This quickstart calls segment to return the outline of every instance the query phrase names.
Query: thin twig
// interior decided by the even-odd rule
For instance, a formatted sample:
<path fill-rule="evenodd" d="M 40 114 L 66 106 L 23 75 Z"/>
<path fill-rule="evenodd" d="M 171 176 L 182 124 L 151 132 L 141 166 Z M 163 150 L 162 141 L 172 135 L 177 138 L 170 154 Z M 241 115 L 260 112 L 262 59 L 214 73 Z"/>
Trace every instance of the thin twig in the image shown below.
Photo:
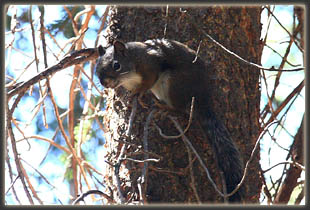
<path fill-rule="evenodd" d="M 305 167 L 298 163 L 299 162 L 289 161 L 283 161 L 285 162 L 280 162 L 274 165 L 267 169 L 263 170 L 262 169 L 262 173 L 265 173 L 274 168 L 277 166 L 284 164 L 286 164 L 284 165 L 290 164 L 300 169 L 301 170 L 305 171 Z"/>
<path fill-rule="evenodd" d="M 189 146 L 192 150 L 198 159 L 202 167 L 203 167 L 207 174 L 207 176 L 212 185 L 218 194 L 223 197 L 229 197 L 236 193 L 239 189 L 243 183 L 247 174 L 248 168 L 249 168 L 249 164 L 252 160 L 254 156 L 254 154 L 260 141 L 260 140 L 266 132 L 269 127 L 276 122 L 271 122 L 271 123 L 267 125 L 263 132 L 261 132 L 251 153 L 251 155 L 249 159 L 246 164 L 242 178 L 238 185 L 237 185 L 233 191 L 226 195 L 221 192 L 216 185 L 212 179 L 207 168 L 203 162 L 201 158 L 195 149 L 185 135 L 182 135 L 182 138 L 185 143 L 189 145 Z M 168 116 L 175 126 L 179 131 L 180 132 L 182 132 L 182 130 L 177 122 L 170 116 Z"/>
<path fill-rule="evenodd" d="M 192 97 L 191 105 L 190 109 L 190 113 L 187 126 L 186 127 L 183 132 L 178 135 L 174 136 L 170 136 L 163 134 L 163 133 L 160 127 L 158 126 L 154 123 L 156 128 L 158 129 L 159 133 L 163 138 L 168 139 L 176 139 L 182 137 L 188 130 L 189 129 L 192 122 L 193 115 L 194 109 L 194 103 L 195 97 Z"/>
<path fill-rule="evenodd" d="M 152 158 L 147 159 L 139 160 L 127 157 L 125 158 L 120 159 L 122 160 L 126 160 L 138 163 L 143 163 L 154 162 L 158 162 L 161 160 L 157 159 L 150 159 Z"/>
<path fill-rule="evenodd" d="M 82 67 L 81 69 L 80 69 L 82 73 L 86 76 L 90 83 L 91 83 L 92 87 L 94 87 L 100 95 L 103 95 L 102 91 L 100 90 L 99 89 L 95 83 L 94 82 L 92 78 L 93 78 L 93 71 L 91 71 L 92 74 L 90 78 L 83 68 Z M 92 67 L 93 69 L 93 66 Z"/>
<path fill-rule="evenodd" d="M 17 20 L 17 5 L 12 5 L 10 9 L 10 10 L 12 13 L 11 18 L 11 22 L 10 27 L 12 34 L 12 38 L 10 42 L 6 48 L 9 48 L 7 54 L 7 56 L 5 64 L 5 68 L 6 70 L 9 64 L 10 64 L 13 46 L 13 44 L 15 40 L 15 32 L 17 32 L 16 28 L 17 28 L 18 21 Z M 7 38 L 8 37 L 4 38 L 7 39 Z"/>
<path fill-rule="evenodd" d="M 228 204 L 226 203 L 228 203 L 227 188 L 225 178 L 224 172 L 222 171 L 220 171 L 221 180 L 222 182 L 223 193 L 224 197 L 223 195 L 224 203 Z"/>
<path fill-rule="evenodd" d="M 166 20 L 164 28 L 164 33 L 163 37 L 166 38 L 166 34 L 168 23 L 168 19 L 169 15 L 168 17 L 169 9 L 169 5 L 166 5 L 166 9 L 165 20 Z"/>
<path fill-rule="evenodd" d="M 287 33 L 290 37 L 291 41 L 292 39 L 293 41 L 300 51 L 304 53 L 304 51 L 299 45 L 296 41 L 295 38 L 296 35 L 294 34 L 292 35 L 282 24 L 278 19 L 273 13 L 273 11 L 272 11 L 267 7 L 265 7 L 274 18 L 278 23 Z"/>
<path fill-rule="evenodd" d="M 265 36 L 262 42 L 263 46 L 265 46 L 269 32 L 270 25 L 272 18 L 270 12 L 268 12 L 268 20 L 266 21 L 267 23 L 267 27 L 266 31 Z M 272 6 L 268 5 L 262 8 L 268 7 L 270 7 Z M 273 12 L 275 8 L 275 7 L 274 5 L 273 8 Z"/>
<path fill-rule="evenodd" d="M 16 128 L 25 139 L 26 139 L 25 136 L 24 131 L 20 128 L 19 128 L 18 124 L 14 118 L 12 118 L 11 121 L 15 126 Z M 27 139 L 28 148 L 28 152 L 31 148 L 31 145 L 29 143 Z"/>
<path fill-rule="evenodd" d="M 47 58 L 46 45 L 44 29 L 44 6 L 38 6 L 39 9 L 41 13 L 40 18 L 40 32 L 42 43 L 43 55 L 45 69 L 46 68 L 48 67 Z M 46 113 L 46 109 L 44 101 L 42 101 L 43 119 L 43 125 L 46 127 L 44 128 L 48 128 Z M 46 79 L 49 80 L 48 76 Z M 44 97 L 43 93 L 42 96 L 43 97 Z"/>
<path fill-rule="evenodd" d="M 183 13 L 187 15 L 187 17 L 189 17 L 189 20 L 193 25 L 196 29 L 197 31 L 201 32 L 214 43 L 224 50 L 226 52 L 231 55 L 235 57 L 239 60 L 248 65 L 250 65 L 256 68 L 257 69 L 269 71 L 276 71 L 287 72 L 291 72 L 300 71 L 305 69 L 304 67 L 288 69 L 277 69 L 272 66 L 271 68 L 267 68 L 252 62 L 248 61 L 237 54 L 229 50 L 207 33 L 199 23 L 195 22 L 193 18 L 188 14 L 187 13 L 187 11 L 183 11 Z"/>
<path fill-rule="evenodd" d="M 63 126 L 62 121 L 60 118 L 57 106 L 52 92 L 50 86 L 49 82 L 47 80 L 47 85 L 50 95 L 51 100 L 54 107 L 55 115 L 61 132 L 65 140 L 68 147 L 69 147 L 70 153 L 71 154 L 73 155 L 73 159 L 76 160 L 79 166 L 84 179 L 87 186 L 90 190 L 90 186 L 89 184 L 83 167 L 81 163 L 80 159 L 76 154 L 75 150 L 72 146 L 68 137 L 66 134 L 66 133 Z"/>
<path fill-rule="evenodd" d="M 22 164 L 21 165 L 21 170 L 22 170 L 28 185 L 28 186 L 30 189 L 32 193 L 34 198 L 36 198 L 38 202 L 42 205 L 43 205 L 43 202 L 42 201 L 37 194 L 37 193 L 32 184 L 29 177 Z"/>
<path fill-rule="evenodd" d="M 30 6 L 29 11 L 29 20 L 31 28 L 33 45 L 34 51 L 35 61 L 37 73 L 39 73 L 39 61 L 37 53 L 37 49 L 35 37 L 35 30 L 33 25 L 32 16 L 32 6 Z M 44 47 L 43 45 L 43 50 L 46 50 L 45 41 L 44 34 L 42 28 L 43 20 L 44 10 L 43 8 L 43 12 L 41 11 L 40 21 L 41 27 L 41 37 Z M 44 101 L 42 101 L 43 119 L 43 123 L 45 127 L 47 126 L 46 117 L 46 112 L 45 105 Z M 40 97 L 43 97 L 43 91 L 41 83 L 41 81 L 38 82 L 39 88 Z M 45 58 L 45 65 L 46 63 L 46 56 Z M 47 68 L 47 65 L 44 67 Z M 46 54 L 46 51 L 45 52 Z"/>
<path fill-rule="evenodd" d="M 196 156 L 207 175 L 207 177 L 218 194 L 224 197 L 224 195 L 218 188 L 211 177 L 211 176 L 208 169 L 205 165 L 202 159 L 196 150 L 188 139 L 185 135 L 182 135 L 182 139 L 191 149 Z M 180 133 L 184 133 L 180 126 L 176 121 L 175 119 L 174 119 L 170 116 L 168 116 Z"/>
<path fill-rule="evenodd" d="M 287 58 L 289 55 L 291 47 L 292 47 L 293 41 L 295 41 L 296 40 L 291 38 L 288 45 L 284 55 L 282 59 L 280 66 L 279 64 L 279 69 L 283 69 L 284 66 L 287 60 Z M 276 78 L 274 83 L 274 87 L 271 95 L 270 100 L 273 101 L 275 96 L 275 93 L 279 84 L 280 78 L 280 77 L 282 74 L 282 72 L 278 72 L 278 75 L 277 73 Z M 262 119 L 266 119 L 265 118 L 268 113 L 268 110 L 267 110 L 270 105 L 268 104 L 266 104 L 262 112 L 265 115 L 262 115 Z M 293 37 L 296 37 L 297 34 L 300 29 L 300 22 L 298 26 L 294 31 L 293 33 Z"/>
<path fill-rule="evenodd" d="M 283 61 L 284 57 L 278 52 L 270 46 L 266 44 L 264 45 L 267 47 L 275 53 L 280 56 Z M 297 67 L 302 65 L 300 64 L 293 64 L 286 59 L 285 58 L 285 62 L 289 65 L 293 67 Z"/>
<path fill-rule="evenodd" d="M 117 164 L 113 165 L 114 167 L 114 173 L 116 181 L 116 185 L 120 201 L 121 201 L 121 204 L 124 204 L 126 201 L 121 189 L 121 183 L 119 175 L 119 171 L 121 162 L 120 162 L 122 160 L 118 160 L 120 161 Z M 124 144 L 122 148 L 125 148 L 125 146 Z"/>
<path fill-rule="evenodd" d="M 266 78 L 265 71 L 262 71 L 261 73 L 263 78 L 264 84 L 265 82 L 266 93 L 268 100 L 266 105 L 263 111 L 262 112 L 263 114 L 265 110 L 266 111 L 265 115 L 260 114 L 261 118 L 262 118 L 262 122 L 263 122 L 265 117 L 267 114 L 267 110 L 268 106 L 270 108 L 272 113 L 274 113 L 274 110 L 272 105 L 272 101 L 268 91 L 269 87 L 268 89 L 268 83 Z"/>
<path fill-rule="evenodd" d="M 148 180 L 148 161 L 144 162 L 141 179 L 141 184 L 143 184 L 142 191 L 142 203 L 146 203 L 146 196 Z M 146 120 L 146 122 L 144 128 L 143 141 L 143 145 L 144 151 L 148 152 L 148 132 L 149 126 L 153 116 L 153 114 L 155 111 L 155 109 L 153 109 L 149 114 Z M 149 159 L 149 155 L 148 153 L 144 153 L 144 160 L 151 160 Z M 154 162 L 158 162 L 161 160 L 158 160 Z"/>
<path fill-rule="evenodd" d="M 165 169 L 155 167 L 151 165 L 149 167 L 150 171 L 151 170 L 163 173 L 169 173 L 176 174 L 181 176 L 185 176 L 186 174 L 182 171 L 173 171 Z"/>
<path fill-rule="evenodd" d="M 7 138 L 10 138 L 11 142 L 11 146 L 13 151 L 15 163 L 17 171 L 22 183 L 23 188 L 30 203 L 31 204 L 33 205 L 34 203 L 32 198 L 28 190 L 28 188 L 25 181 L 25 177 L 23 173 L 21 160 L 20 161 L 17 149 L 16 142 L 12 127 L 11 121 L 13 112 L 16 107 L 22 96 L 23 95 L 19 94 L 13 104 L 11 110 L 9 110 L 8 106 L 6 106 L 7 112 L 7 120 L 6 127 L 7 125 L 8 134 Z"/>
<path fill-rule="evenodd" d="M 272 202 L 272 197 L 267 185 L 265 178 L 262 172 L 261 167 L 259 173 L 260 177 L 261 181 L 262 179 L 263 185 L 263 191 L 265 195 L 267 198 L 267 203 L 269 206 Z"/>
<path fill-rule="evenodd" d="M 19 176 L 20 175 L 16 176 L 14 180 L 8 188 L 6 192 L 5 193 L 6 196 L 7 194 L 10 190 L 12 187 L 12 190 L 15 183 L 19 177 Z"/>
<path fill-rule="evenodd" d="M 96 59 L 100 56 L 99 55 L 97 51 L 97 48 L 86 48 L 88 49 L 84 49 L 77 51 L 73 52 L 72 54 L 65 57 L 57 64 L 53 66 L 46 69 L 30 79 L 20 84 L 16 87 L 10 91 L 8 92 L 7 97 L 8 102 L 11 98 L 13 96 L 20 93 L 20 94 L 24 95 L 25 92 L 33 85 L 39 81 L 44 79 L 49 76 L 61 70 L 71 66 L 86 62 L 87 61 Z"/>
<path fill-rule="evenodd" d="M 108 14 L 110 10 L 110 6 L 106 6 L 106 7 L 105 11 L 103 15 L 98 21 L 101 21 L 101 24 L 97 32 L 97 36 L 96 38 L 94 47 L 97 47 L 98 45 L 99 38 L 101 37 L 100 35 L 102 30 L 103 30 L 105 24 L 108 16 Z"/>
<path fill-rule="evenodd" d="M 31 135 L 33 136 L 28 136 L 18 140 L 15 142 L 19 142 L 26 139 L 37 139 L 42 140 L 47 142 L 51 145 L 52 145 L 61 150 L 67 153 L 67 154 L 71 154 L 70 150 L 65 147 L 62 146 L 58 144 L 54 141 L 43 136 L 35 135 Z"/>
<path fill-rule="evenodd" d="M 11 180 L 11 184 L 12 183 L 16 181 L 13 181 L 13 174 L 12 167 L 10 162 L 10 158 L 8 154 L 9 153 L 9 149 L 7 146 L 5 152 L 6 152 L 5 157 L 9 174 Z M 18 203 L 21 205 L 21 203 L 18 197 L 15 189 L 14 184 L 9 188 L 13 187 L 12 188 L 13 194 Z M 8 145 L 8 138 L 6 138 L 6 145 Z M 8 136 L 8 129 L 6 132 L 6 136 Z M 16 176 L 19 178 L 19 175 Z M 15 180 L 18 178 L 14 179 Z"/>
<path fill-rule="evenodd" d="M 137 99 L 136 95 L 133 99 L 132 104 L 132 109 L 129 120 L 128 131 L 127 129 L 126 135 L 129 139 L 130 138 L 132 130 L 133 123 L 137 110 Z"/>
<path fill-rule="evenodd" d="M 149 151 L 145 151 L 142 147 L 141 145 L 137 145 L 124 140 L 118 139 L 119 140 L 114 140 L 125 144 L 127 144 L 134 147 L 139 149 L 139 151 L 135 152 L 129 152 L 128 151 L 127 156 L 131 156 L 143 154 L 146 154 L 154 156 L 160 159 L 161 161 L 163 158 L 163 156 L 157 154 Z"/>
<path fill-rule="evenodd" d="M 5 87 L 7 91 L 10 91 L 18 85 L 19 83 L 16 82 L 24 75 L 24 74 L 33 63 L 35 60 L 36 59 L 32 59 L 32 61 L 24 67 L 21 73 L 14 78 L 10 78 L 12 81 L 8 83 L 5 84 Z M 7 75 L 6 75 L 7 77 L 9 76 Z M 7 61 L 9 62 L 8 59 Z"/>
<path fill-rule="evenodd" d="M 269 128 L 272 125 L 278 122 L 272 122 L 268 124 L 265 128 L 260 134 L 256 141 L 254 148 L 253 148 L 249 159 L 246 163 L 243 175 L 239 183 L 234 190 L 227 195 L 228 196 L 230 196 L 237 192 L 243 183 L 247 174 L 248 168 L 249 168 L 249 164 L 252 160 L 254 156 L 254 154 L 258 146 L 258 144 L 262 138 L 263 136 Z"/>
<path fill-rule="evenodd" d="M 83 201 L 85 200 L 83 199 L 89 195 L 93 194 L 97 194 L 101 195 L 107 199 L 108 201 L 113 202 L 113 199 L 111 197 L 99 190 L 90 190 L 86 192 L 78 196 L 79 197 L 75 199 L 72 203 L 72 205 L 76 205 L 78 202 Z"/>
<path fill-rule="evenodd" d="M 123 159 L 123 156 L 127 147 L 127 145 L 125 144 L 123 144 L 116 164 L 114 166 L 114 173 L 116 180 L 117 189 L 121 204 L 124 204 L 126 202 L 125 198 L 122 193 L 120 184 L 119 171 L 122 159 Z M 135 117 L 137 109 L 137 97 L 136 95 L 133 99 L 132 103 L 132 110 L 130 115 L 128 128 L 126 132 L 126 135 L 129 140 L 131 138 L 131 136 L 133 121 Z"/>
<path fill-rule="evenodd" d="M 84 165 L 88 168 L 93 170 L 93 171 L 102 176 L 104 176 L 104 174 L 99 171 L 89 163 L 87 161 L 83 160 L 82 163 Z"/>
<path fill-rule="evenodd" d="M 52 148 L 52 144 L 50 144 L 47 150 L 46 151 L 46 152 L 44 156 L 40 162 L 39 165 L 40 167 L 44 161 L 45 161 L 48 156 L 48 154 L 51 148 Z M 59 129 L 59 127 L 57 127 L 54 132 L 54 134 L 51 139 L 53 142 L 54 142 L 58 133 Z"/>
<path fill-rule="evenodd" d="M 60 46 L 55 38 L 51 33 L 46 27 L 44 27 L 44 31 L 48 33 L 48 34 L 52 39 L 56 45 L 61 51 L 63 53 L 65 53 L 63 48 Z M 53 52 L 53 56 L 54 55 L 56 59 L 58 59 L 58 55 L 57 57 Z"/>
<path fill-rule="evenodd" d="M 188 155 L 189 167 L 189 168 L 191 180 L 190 184 L 195 196 L 198 203 L 201 204 L 201 201 L 197 191 L 195 180 L 193 168 L 193 163 L 195 159 L 193 161 L 192 158 L 192 153 L 188 145 L 186 144 L 185 143 Z"/>
<path fill-rule="evenodd" d="M 197 61 L 197 60 L 200 49 L 200 48 L 202 41 L 202 39 L 199 43 L 196 53 L 195 59 L 191 62 L 194 63 Z"/>
<path fill-rule="evenodd" d="M 294 96 L 301 91 L 304 86 L 304 80 L 286 97 L 286 98 L 278 107 L 272 114 L 270 118 L 268 120 L 266 124 L 267 125 L 273 121 L 282 110 L 287 104 L 291 99 Z M 264 129 L 264 127 L 261 128 Z"/>
<path fill-rule="evenodd" d="M 273 101 L 276 94 L 275 95 L 278 85 L 279 87 L 280 81 L 280 79 L 282 75 L 282 73 L 283 72 L 279 71 L 276 76 L 273 89 L 272 93 L 270 99 L 271 97 L 271 101 Z M 291 39 L 287 47 L 283 58 L 279 66 L 279 69 L 283 69 L 284 66 L 291 49 L 293 41 Z"/>
<path fill-rule="evenodd" d="M 82 152 L 81 148 L 82 140 L 81 138 L 77 139 L 75 138 L 74 131 L 75 113 L 74 108 L 75 104 L 76 92 L 74 91 L 77 85 L 80 81 L 81 77 L 80 69 L 83 68 L 79 65 L 75 65 L 73 70 L 73 74 L 72 81 L 70 86 L 69 95 L 69 102 L 68 125 L 68 130 L 71 142 L 72 147 L 76 149 L 76 153 L 77 157 L 82 157 Z M 77 50 L 81 50 L 86 31 L 87 31 L 90 18 L 94 12 L 94 6 L 84 5 L 85 9 L 75 15 L 73 23 L 76 23 L 78 18 L 83 14 L 87 14 L 83 21 L 80 29 L 78 31 L 77 25 L 74 25 L 75 29 L 76 36 L 80 36 L 76 40 L 76 44 L 72 45 L 72 49 Z M 78 165 L 75 159 L 72 159 L 72 170 L 74 185 L 74 189 L 76 196 L 78 193 L 78 186 L 82 186 L 81 179 L 78 185 L 78 176 L 79 170 L 77 166 Z M 82 122 L 80 127 L 80 131 L 82 131 L 84 123 Z M 86 107 L 88 104 L 86 102 Z M 89 187 L 90 190 L 90 186 Z"/>
<path fill-rule="evenodd" d="M 71 12 L 67 7 L 68 6 L 64 6 L 64 8 L 66 11 L 68 15 L 72 22 L 72 27 L 76 36 L 78 35 L 78 28 L 77 24 L 74 19 Z"/>
<path fill-rule="evenodd" d="M 31 28 L 32 36 L 33 45 L 34 49 L 34 53 L 36 65 L 36 69 L 38 73 L 39 71 L 38 62 L 39 64 L 37 53 L 37 49 L 35 39 L 35 30 L 33 25 L 32 16 L 32 5 L 30 5 L 29 9 L 28 13 L 29 11 L 29 20 Z"/>
<path fill-rule="evenodd" d="M 24 159 L 20 159 L 24 162 L 40 175 L 41 178 L 42 176 L 42 178 L 48 185 L 52 186 L 53 189 L 58 189 L 51 183 L 50 182 L 42 173 L 30 164 L 25 160 Z"/>
<path fill-rule="evenodd" d="M 140 204 L 144 204 L 146 203 L 144 198 L 145 196 L 143 194 L 143 189 L 142 185 L 143 179 L 142 177 L 138 177 L 137 182 L 136 180 L 137 184 L 139 198 L 139 202 Z M 133 197 L 132 195 L 131 198 L 129 199 L 130 201 Z"/>

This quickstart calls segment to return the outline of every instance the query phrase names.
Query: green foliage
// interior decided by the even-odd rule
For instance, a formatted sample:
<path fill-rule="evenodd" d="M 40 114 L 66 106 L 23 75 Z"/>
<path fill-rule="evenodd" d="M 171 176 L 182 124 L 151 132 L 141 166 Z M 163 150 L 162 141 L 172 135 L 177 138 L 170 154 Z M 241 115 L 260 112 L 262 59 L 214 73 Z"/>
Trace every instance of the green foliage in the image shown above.
<path fill-rule="evenodd" d="M 56 36 L 59 32 L 63 32 L 63 34 L 66 38 L 70 38 L 75 36 L 74 31 L 72 25 L 72 21 L 68 14 L 62 6 L 60 13 L 62 14 L 62 18 L 58 20 L 55 20 L 55 23 L 53 23 L 47 26 L 48 30 L 55 34 L 53 35 Z M 67 6 L 68 9 L 71 13 L 73 17 L 79 12 L 83 10 L 84 8 L 84 6 Z M 78 19 L 77 25 L 79 29 L 81 24 L 81 19 Z"/>
<path fill-rule="evenodd" d="M 60 160 L 63 164 L 64 165 L 66 166 L 66 171 L 64 175 L 64 178 L 68 180 L 69 181 L 73 179 L 72 167 L 70 167 L 71 165 L 71 159 L 73 158 L 68 158 L 68 154 L 67 153 L 63 153 L 60 157 L 59 160 L 60 158 Z"/>
<path fill-rule="evenodd" d="M 83 124 L 79 123 L 74 127 L 74 133 L 75 139 L 79 139 L 83 141 L 81 142 L 84 142 L 90 139 L 92 136 L 90 130 L 91 132 L 92 124 L 93 120 L 91 119 L 85 119 L 87 120 L 82 120 Z M 82 128 L 82 132 L 81 130 Z"/>

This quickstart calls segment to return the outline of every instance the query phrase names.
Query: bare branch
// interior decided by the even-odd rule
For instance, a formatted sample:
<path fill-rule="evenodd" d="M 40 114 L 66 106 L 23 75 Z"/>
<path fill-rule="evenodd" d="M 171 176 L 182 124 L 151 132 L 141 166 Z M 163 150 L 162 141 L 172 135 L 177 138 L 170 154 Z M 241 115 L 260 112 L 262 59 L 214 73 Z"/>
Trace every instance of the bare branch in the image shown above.
<path fill-rule="evenodd" d="M 260 176 L 260 177 L 263 183 L 263 191 L 267 198 L 267 203 L 269 206 L 272 202 L 272 197 L 269 189 L 268 188 L 264 175 L 262 172 L 261 167 L 259 172 Z"/>
<path fill-rule="evenodd" d="M 158 162 L 161 160 L 157 159 L 149 159 L 139 160 L 126 157 L 127 158 L 123 158 L 120 160 L 127 160 L 132 161 L 137 163 L 141 163 L 154 162 Z"/>
<path fill-rule="evenodd" d="M 20 175 L 16 176 L 14 180 L 8 188 L 6 192 L 4 193 L 6 194 L 10 191 L 11 187 L 12 189 L 14 185 L 17 180 L 18 180 L 19 176 Z"/>
<path fill-rule="evenodd" d="M 11 142 L 12 150 L 13 150 L 14 158 L 18 174 L 21 180 L 23 188 L 30 203 L 30 204 L 34 204 L 33 200 L 29 192 L 25 181 L 25 177 L 23 173 L 24 172 L 22 169 L 22 164 L 18 155 L 18 154 L 15 137 L 13 131 L 11 123 L 12 114 L 22 96 L 23 95 L 19 94 L 10 111 L 7 106 L 7 121 L 6 125 L 8 130 L 8 134 L 7 138 L 10 138 Z"/>
<path fill-rule="evenodd" d="M 159 168 L 155 167 L 151 165 L 150 164 L 149 169 L 155 171 L 162 173 L 169 173 L 176 174 L 181 176 L 185 176 L 185 173 L 181 171 L 175 171 Z"/>
<path fill-rule="evenodd" d="M 10 100 L 11 97 L 17 94 L 21 94 L 24 95 L 24 94 L 30 87 L 36 83 L 57 72 L 68 67 L 86 62 L 87 61 L 93 60 L 98 58 L 99 56 L 98 51 L 97 53 L 97 48 L 86 48 L 88 49 L 84 49 L 77 51 L 76 51 L 62 59 L 59 63 L 53 66 L 46 69 L 37 75 L 28 80 L 17 85 L 15 88 L 8 92 L 7 96 L 7 100 Z"/>
<path fill-rule="evenodd" d="M 272 50 L 272 51 L 282 58 L 282 60 L 283 60 L 289 65 L 293 67 L 297 67 L 302 65 L 299 64 L 295 65 L 297 64 L 293 64 L 286 59 L 278 52 L 270 46 L 266 44 L 265 45 L 265 46 Z"/>
<path fill-rule="evenodd" d="M 38 196 L 35 189 L 34 188 L 29 178 L 29 177 L 22 164 L 21 165 L 21 169 L 23 173 L 23 175 L 24 175 L 27 182 L 28 186 L 30 189 L 32 193 L 34 198 L 36 198 L 41 205 L 43 205 L 43 202 L 42 201 Z"/>
<path fill-rule="evenodd" d="M 164 28 L 164 32 L 163 37 L 166 38 L 166 34 L 168 23 L 168 19 L 169 15 L 168 17 L 169 11 L 169 6 L 167 3 L 166 8 L 165 20 L 166 20 Z"/>
<path fill-rule="evenodd" d="M 187 13 L 187 17 L 189 17 L 189 21 L 191 22 L 198 32 L 201 32 L 214 43 L 224 50 L 226 52 L 231 55 L 235 57 L 239 60 L 248 65 L 250 65 L 256 68 L 256 69 L 269 71 L 273 71 L 290 72 L 301 71 L 305 69 L 304 67 L 299 68 L 287 69 L 277 69 L 272 66 L 271 68 L 267 68 L 252 62 L 248 61 L 237 54 L 229 50 L 220 43 L 210 36 L 203 28 L 199 23 L 195 22 L 193 18 L 185 11 L 183 11 L 186 15 Z"/>
<path fill-rule="evenodd" d="M 201 165 L 205 171 L 209 180 L 216 191 L 219 195 L 223 197 L 225 196 L 218 188 L 211 177 L 211 176 L 208 169 L 205 165 L 202 159 L 196 150 L 191 143 L 184 134 L 182 136 L 182 140 L 188 145 L 196 156 L 199 161 Z M 184 133 L 179 124 L 170 116 L 168 116 L 180 133 L 183 133 Z"/>
<path fill-rule="evenodd" d="M 113 199 L 111 197 L 99 190 L 90 190 L 78 196 L 78 198 L 77 198 L 73 201 L 72 205 L 76 205 L 78 202 L 83 201 L 85 200 L 83 199 L 89 195 L 93 194 L 97 194 L 101 195 L 107 199 L 108 201 L 113 202 Z"/>
<path fill-rule="evenodd" d="M 286 98 L 272 114 L 268 121 L 267 121 L 266 125 L 267 125 L 272 122 L 283 109 L 291 99 L 294 96 L 300 92 L 304 86 L 304 80 L 286 97 Z M 263 125 L 262 128 L 263 129 L 264 129 Z"/>
<path fill-rule="evenodd" d="M 189 167 L 188 165 L 190 173 L 191 181 L 190 185 L 194 193 L 194 195 L 198 203 L 201 204 L 201 201 L 197 191 L 194 175 L 193 166 L 192 168 L 193 164 L 193 161 L 194 163 L 195 159 L 192 160 L 192 153 L 188 145 L 186 144 L 185 143 L 188 155 L 189 165 Z"/>
<path fill-rule="evenodd" d="M 161 128 L 155 124 L 155 127 L 158 129 L 159 133 L 163 138 L 168 139 L 176 139 L 182 137 L 188 130 L 189 129 L 192 122 L 192 120 L 194 109 L 194 101 L 195 97 L 192 97 L 191 105 L 190 109 L 190 113 L 187 126 L 186 127 L 183 132 L 176 136 L 170 136 L 163 134 Z"/>
<path fill-rule="evenodd" d="M 58 144 L 54 141 L 45 137 L 37 135 L 33 135 L 31 136 L 26 136 L 23 138 L 16 141 L 17 142 L 19 142 L 25 139 L 37 139 L 42 140 L 47 142 L 59 149 L 67 153 L 67 154 L 71 154 L 70 150 L 65 147 L 62 146 Z"/>
<path fill-rule="evenodd" d="M 286 29 L 278 19 L 273 13 L 273 11 L 272 11 L 267 7 L 265 7 L 274 18 L 283 29 L 287 32 L 290 37 L 291 41 L 292 39 L 293 41 L 298 48 L 301 52 L 305 52 L 304 51 L 299 45 L 296 41 L 295 38 L 296 35 L 295 34 L 293 35 Z"/>
<path fill-rule="evenodd" d="M 265 128 L 260 134 L 256 141 L 255 145 L 252 151 L 249 159 L 246 163 L 243 175 L 241 180 L 234 190 L 227 195 L 228 196 L 230 196 L 237 192 L 239 188 L 240 188 L 244 181 L 247 174 L 248 168 L 249 168 L 249 164 L 252 160 L 254 156 L 256 150 L 258 146 L 258 144 L 262 138 L 265 133 L 266 133 L 268 129 L 272 124 L 276 123 L 278 122 L 272 122 L 268 124 Z"/>
<path fill-rule="evenodd" d="M 103 15 L 99 20 L 100 22 L 101 20 L 101 24 L 100 26 L 97 33 L 98 34 L 95 41 L 95 46 L 93 47 L 97 47 L 99 39 L 101 32 L 103 29 L 107 19 L 109 11 L 110 11 L 110 6 L 106 6 L 106 7 L 105 11 Z"/>
<path fill-rule="evenodd" d="M 261 171 L 264 173 L 265 173 L 274 168 L 280 165 L 286 164 L 284 165 L 288 164 L 292 165 L 300 169 L 301 170 L 305 171 L 305 167 L 298 163 L 293 161 L 283 161 L 285 162 L 280 162 L 274 165 L 267 169 Z"/>
<path fill-rule="evenodd" d="M 66 143 L 70 150 L 70 152 L 73 156 L 73 159 L 76 160 L 79 166 L 84 179 L 87 186 L 90 190 L 90 186 L 87 179 L 86 174 L 79 158 L 76 154 L 75 150 L 72 146 L 68 137 L 65 132 L 62 122 L 62 121 L 60 118 L 57 106 L 53 95 L 52 91 L 50 91 L 50 85 L 48 81 L 47 80 L 47 85 L 49 89 L 50 94 L 56 117 L 61 132 L 66 142 Z"/>
<path fill-rule="evenodd" d="M 194 63 L 197 61 L 197 60 L 200 49 L 200 48 L 202 41 L 202 39 L 199 43 L 196 53 L 195 59 L 191 62 Z"/>
<path fill-rule="evenodd" d="M 141 190 L 142 196 L 142 202 L 145 203 L 147 199 L 146 196 L 148 180 L 147 181 L 148 175 L 148 162 L 145 160 L 150 160 L 149 157 L 148 153 L 144 153 L 144 160 L 147 162 L 144 162 L 141 179 L 141 184 L 143 184 L 143 186 Z M 144 126 L 143 145 L 144 150 L 147 152 L 149 151 L 148 148 L 148 131 L 151 120 L 155 111 L 154 108 L 149 114 L 146 120 L 145 126 Z M 159 162 L 161 160 L 153 159 L 155 162 Z"/>
<path fill-rule="evenodd" d="M 121 190 L 121 184 L 119 175 L 119 171 L 122 159 L 123 159 L 123 156 L 127 147 L 127 144 L 123 144 L 116 164 L 114 166 L 114 173 L 116 180 L 117 189 L 121 204 L 123 204 L 127 201 L 126 200 Z M 132 111 L 131 111 L 128 128 L 126 132 L 126 136 L 130 139 L 133 122 L 134 119 L 136 114 L 137 106 L 137 97 L 136 95 L 133 99 Z"/>

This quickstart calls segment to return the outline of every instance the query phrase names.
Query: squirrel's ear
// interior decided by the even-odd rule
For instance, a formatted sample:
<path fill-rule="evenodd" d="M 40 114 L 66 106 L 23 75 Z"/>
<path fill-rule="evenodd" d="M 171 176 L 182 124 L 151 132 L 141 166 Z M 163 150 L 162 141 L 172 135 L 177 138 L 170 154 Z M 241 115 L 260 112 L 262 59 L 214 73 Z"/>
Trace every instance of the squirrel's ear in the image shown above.
<path fill-rule="evenodd" d="M 103 56 L 105 54 L 106 50 L 100 45 L 98 48 L 98 50 L 99 56 Z"/>
<path fill-rule="evenodd" d="M 127 54 L 126 53 L 126 46 L 123 42 L 115 40 L 113 43 L 114 49 L 116 54 L 117 53 L 121 53 L 123 55 Z"/>

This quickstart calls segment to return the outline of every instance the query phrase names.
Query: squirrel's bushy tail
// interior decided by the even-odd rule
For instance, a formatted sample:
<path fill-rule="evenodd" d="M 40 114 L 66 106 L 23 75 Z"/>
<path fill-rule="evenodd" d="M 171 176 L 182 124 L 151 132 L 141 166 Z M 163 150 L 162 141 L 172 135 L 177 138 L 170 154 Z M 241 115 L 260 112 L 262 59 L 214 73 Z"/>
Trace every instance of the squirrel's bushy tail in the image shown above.
<path fill-rule="evenodd" d="M 232 192 L 241 180 L 243 173 L 243 166 L 241 157 L 239 152 L 237 148 L 232 140 L 228 131 L 224 125 L 216 118 L 215 114 L 209 111 L 203 110 L 205 111 L 199 112 L 200 123 L 208 138 L 208 139 L 212 146 L 218 166 L 223 172 L 226 184 L 226 189 L 228 193 Z M 241 202 L 244 192 L 244 188 L 241 186 L 238 191 L 229 198 L 229 202 Z"/>

